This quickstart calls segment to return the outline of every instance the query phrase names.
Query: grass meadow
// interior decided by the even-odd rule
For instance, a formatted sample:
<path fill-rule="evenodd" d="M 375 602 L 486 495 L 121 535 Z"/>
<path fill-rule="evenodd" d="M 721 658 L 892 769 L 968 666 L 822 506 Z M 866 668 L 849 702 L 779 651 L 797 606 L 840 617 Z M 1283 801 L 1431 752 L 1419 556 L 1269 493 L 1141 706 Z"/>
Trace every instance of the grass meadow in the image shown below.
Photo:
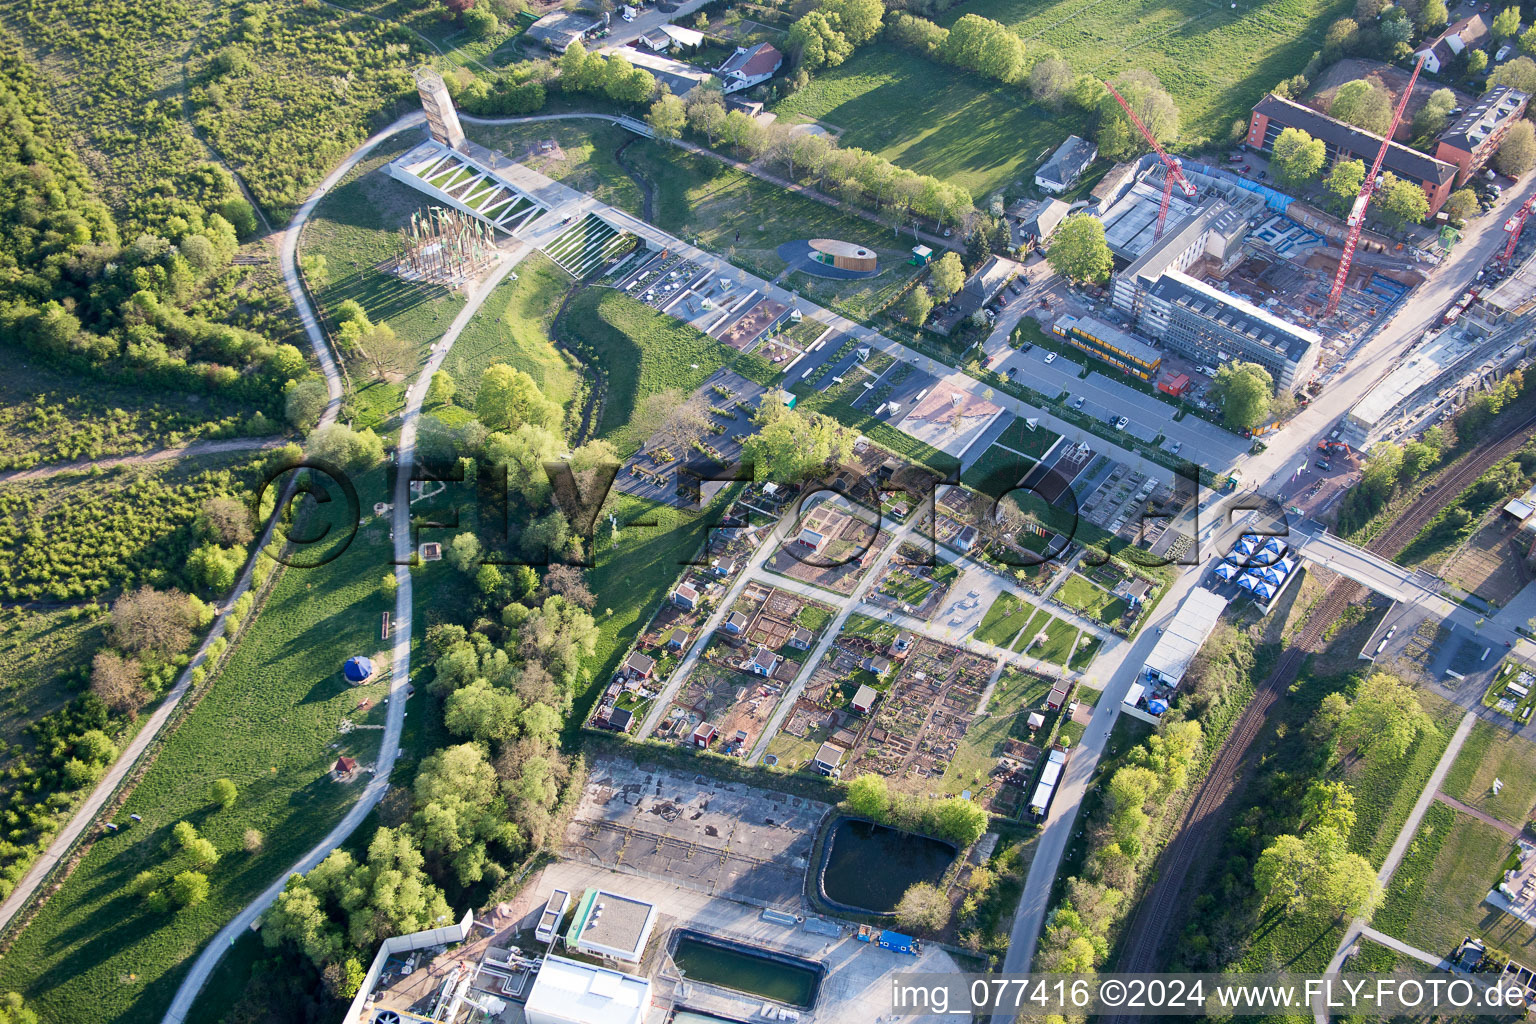
<path fill-rule="evenodd" d="M 381 654 L 380 614 L 393 605 L 378 583 L 391 566 L 386 526 L 377 522 L 365 527 L 339 557 L 316 569 L 287 569 L 219 675 L 209 683 L 199 702 L 167 739 L 117 818 L 139 813 L 143 822 L 98 838 L 74 872 L 45 905 L 0 962 L 0 987 L 21 992 L 44 1020 L 158 1021 L 190 959 L 226 921 L 315 843 L 357 797 L 363 783 L 334 784 L 327 773 L 337 756 L 348 753 L 366 765 L 376 758 L 381 731 L 361 728 L 343 736 L 336 729 L 343 717 L 360 724 L 383 724 L 383 704 L 359 714 L 354 708 L 365 694 L 378 700 L 386 684 L 350 688 L 340 676 L 341 663 L 349 653 Z M 167 847 L 172 827 L 182 819 L 191 822 L 219 849 L 221 861 L 208 872 L 212 890 L 206 903 L 178 912 L 154 913 L 127 886 L 141 870 L 170 875 L 186 866 Z M 207 789 L 217 777 L 234 780 L 240 797 L 229 811 L 214 810 Z M 359 482 L 365 507 L 383 490 L 381 471 Z M 242 835 L 248 827 L 260 830 L 265 838 L 259 853 L 243 852 Z"/>

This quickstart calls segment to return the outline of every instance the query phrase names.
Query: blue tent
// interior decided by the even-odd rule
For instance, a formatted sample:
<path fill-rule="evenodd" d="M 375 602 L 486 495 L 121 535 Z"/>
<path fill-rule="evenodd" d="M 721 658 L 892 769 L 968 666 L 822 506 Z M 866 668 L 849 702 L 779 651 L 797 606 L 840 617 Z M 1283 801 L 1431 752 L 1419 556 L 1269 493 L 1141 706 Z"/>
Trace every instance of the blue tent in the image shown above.
<path fill-rule="evenodd" d="M 358 683 L 365 681 L 374 674 L 374 666 L 370 659 L 364 656 L 355 656 L 348 659 L 344 666 L 344 676 L 349 682 Z"/>

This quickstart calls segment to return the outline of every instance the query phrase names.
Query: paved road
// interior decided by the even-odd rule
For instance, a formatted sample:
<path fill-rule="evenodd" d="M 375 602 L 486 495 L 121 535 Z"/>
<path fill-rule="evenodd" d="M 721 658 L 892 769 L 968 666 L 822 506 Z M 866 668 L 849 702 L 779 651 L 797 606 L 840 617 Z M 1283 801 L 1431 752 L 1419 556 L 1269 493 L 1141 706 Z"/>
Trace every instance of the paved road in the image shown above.
<path fill-rule="evenodd" d="M 386 792 L 398 752 L 406 709 L 405 689 L 409 680 L 412 627 L 413 581 L 406 563 L 411 554 L 410 503 L 409 489 L 420 410 L 433 374 L 439 369 L 454 342 L 489 295 L 531 249 L 520 243 L 504 251 L 497 266 L 475 289 L 442 338 L 433 345 L 428 360 L 405 397 L 394 500 L 394 537 L 397 587 L 388 713 L 375 770 L 362 794 L 344 816 L 313 848 L 276 878 L 269 887 L 235 916 L 204 948 L 181 983 L 163 1019 L 164 1024 L 183 1024 L 199 993 L 227 949 L 258 920 L 285 887 L 289 875 L 308 873 L 359 827 Z M 294 238 L 323 193 L 372 148 L 390 136 L 421 121 L 420 115 L 404 118 L 369 139 L 333 172 L 297 213 L 286 233 Z M 301 290 L 290 287 L 292 297 L 306 323 L 313 323 L 313 312 Z"/>
<path fill-rule="evenodd" d="M 37 466 L 0 474 L 0 484 L 33 482 L 71 473 L 93 470 L 105 470 L 130 465 L 142 465 L 185 458 L 191 458 L 245 451 L 255 451 L 280 446 L 289 440 L 285 435 L 196 441 L 185 445 L 154 449 L 142 452 Z"/>

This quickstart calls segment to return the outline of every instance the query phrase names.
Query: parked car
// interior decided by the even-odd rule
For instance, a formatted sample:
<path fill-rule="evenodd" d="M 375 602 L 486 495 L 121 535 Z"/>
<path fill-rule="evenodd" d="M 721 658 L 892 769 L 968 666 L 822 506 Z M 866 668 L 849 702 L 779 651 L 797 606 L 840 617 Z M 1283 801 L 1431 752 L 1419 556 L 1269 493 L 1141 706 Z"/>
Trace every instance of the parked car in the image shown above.
<path fill-rule="evenodd" d="M 1316 467 L 1324 472 L 1331 471 L 1331 462 L 1326 459 L 1317 459 L 1315 463 Z"/>
<path fill-rule="evenodd" d="M 1128 426 L 1128 418 L 1121 415 L 1115 422 L 1116 429 L 1123 430 Z"/>
<path fill-rule="evenodd" d="M 1044 362 L 1048 364 L 1052 363 L 1057 358 L 1057 354 L 1053 351 L 1047 353 L 1045 357 Z"/>
<path fill-rule="evenodd" d="M 1170 447 L 1170 452 L 1175 455 L 1179 454 L 1182 448 L 1182 442 L 1176 442 Z"/>
<path fill-rule="evenodd" d="M 1085 402 L 1085 396 L 1079 396 L 1075 397 L 1073 404 L 1075 409 L 1081 409 Z"/>
<path fill-rule="evenodd" d="M 1020 346 L 1020 351 L 1026 353 L 1032 350 L 1034 344 L 1030 342 L 1025 342 Z"/>

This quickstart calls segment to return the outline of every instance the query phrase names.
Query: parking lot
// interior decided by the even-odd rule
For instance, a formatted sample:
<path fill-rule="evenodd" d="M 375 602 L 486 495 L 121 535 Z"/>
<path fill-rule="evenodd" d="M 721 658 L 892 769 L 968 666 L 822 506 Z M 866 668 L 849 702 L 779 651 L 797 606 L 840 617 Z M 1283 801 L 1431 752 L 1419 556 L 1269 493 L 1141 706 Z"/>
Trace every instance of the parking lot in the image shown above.
<path fill-rule="evenodd" d="M 1064 391 L 1071 393 L 1071 402 L 1082 399 L 1081 411 L 1111 424 L 1121 415 L 1127 418 L 1126 432 L 1149 443 L 1160 434 L 1165 435 L 1164 449 L 1179 443 L 1182 453 L 1204 464 L 1226 466 L 1247 452 L 1251 442 L 1191 415 L 1174 422 L 1174 407 L 1095 371 L 1082 379 L 1083 363 L 1059 354 L 1048 364 L 1045 359 L 1053 353 L 1036 346 L 1029 351 L 1016 350 L 1009 353 L 995 368 L 1005 373 L 1013 369 L 1015 380 L 1052 397 Z"/>

